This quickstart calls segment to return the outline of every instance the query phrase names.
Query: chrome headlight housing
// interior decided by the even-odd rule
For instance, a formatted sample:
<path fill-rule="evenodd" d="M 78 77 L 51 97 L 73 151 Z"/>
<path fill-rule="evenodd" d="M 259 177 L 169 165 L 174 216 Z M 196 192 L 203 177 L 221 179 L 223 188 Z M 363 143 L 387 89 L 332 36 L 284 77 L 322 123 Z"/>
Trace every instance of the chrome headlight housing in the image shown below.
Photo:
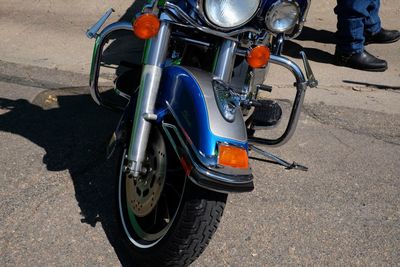
<path fill-rule="evenodd" d="M 200 6 L 208 22 L 212 24 L 218 28 L 226 29 L 230 29 L 239 27 L 247 23 L 254 17 L 258 10 L 260 5 L 260 0 L 200 0 Z"/>
<path fill-rule="evenodd" d="M 300 9 L 298 3 L 294 1 L 290 0 L 280 0 L 271 6 L 266 16 L 265 20 L 267 28 L 271 31 L 275 33 L 280 33 L 287 32 L 293 28 L 299 21 L 300 13 Z"/>

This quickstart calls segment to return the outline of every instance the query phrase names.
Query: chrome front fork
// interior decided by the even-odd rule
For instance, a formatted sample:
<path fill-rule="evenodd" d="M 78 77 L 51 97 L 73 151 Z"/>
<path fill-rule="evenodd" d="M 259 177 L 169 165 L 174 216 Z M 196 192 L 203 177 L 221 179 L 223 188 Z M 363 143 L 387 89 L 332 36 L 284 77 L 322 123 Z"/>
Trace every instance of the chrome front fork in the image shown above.
<path fill-rule="evenodd" d="M 171 33 L 171 28 L 169 22 L 162 22 L 158 35 L 146 43 L 146 50 L 144 54 L 144 63 L 137 102 L 134 115 L 135 113 L 134 119 L 127 157 L 128 162 L 127 171 L 135 177 L 139 176 L 144 172 L 142 164 L 145 158 L 146 151 L 151 127 L 151 121 L 158 119 L 154 112 L 155 103 L 159 88 L 162 72 L 162 68 L 167 56 L 169 41 Z"/>
<path fill-rule="evenodd" d="M 221 46 L 218 54 L 214 71 L 214 75 L 219 79 L 228 84 L 231 82 L 232 75 L 236 56 L 237 44 L 237 43 L 231 40 L 224 40 Z"/>

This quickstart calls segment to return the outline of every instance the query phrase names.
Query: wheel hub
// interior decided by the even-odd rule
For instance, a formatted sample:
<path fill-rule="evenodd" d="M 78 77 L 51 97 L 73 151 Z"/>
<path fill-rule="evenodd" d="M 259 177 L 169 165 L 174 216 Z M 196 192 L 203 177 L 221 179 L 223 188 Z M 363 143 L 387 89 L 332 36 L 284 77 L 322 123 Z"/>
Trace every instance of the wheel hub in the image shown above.
<path fill-rule="evenodd" d="M 146 170 L 147 173 L 137 178 L 132 178 L 126 177 L 126 181 L 127 199 L 128 205 L 136 216 L 141 217 L 147 216 L 156 207 L 161 195 L 164 185 L 166 173 L 166 149 L 160 135 L 155 138 L 151 138 L 149 141 L 146 160 L 143 162 L 143 166 Z"/>

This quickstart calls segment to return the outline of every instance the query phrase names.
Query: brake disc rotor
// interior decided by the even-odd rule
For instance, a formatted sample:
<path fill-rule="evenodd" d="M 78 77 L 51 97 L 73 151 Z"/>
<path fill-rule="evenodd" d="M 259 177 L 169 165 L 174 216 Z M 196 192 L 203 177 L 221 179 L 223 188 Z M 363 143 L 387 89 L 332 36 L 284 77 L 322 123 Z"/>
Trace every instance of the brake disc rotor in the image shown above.
<path fill-rule="evenodd" d="M 126 177 L 126 191 L 128 205 L 136 216 L 140 217 L 144 217 L 151 213 L 156 206 L 160 198 L 164 185 L 166 173 L 166 148 L 161 134 L 157 131 L 154 131 L 150 137 L 148 144 L 146 159 L 143 163 L 143 167 L 147 170 L 146 174 L 137 178 L 130 178 Z"/>

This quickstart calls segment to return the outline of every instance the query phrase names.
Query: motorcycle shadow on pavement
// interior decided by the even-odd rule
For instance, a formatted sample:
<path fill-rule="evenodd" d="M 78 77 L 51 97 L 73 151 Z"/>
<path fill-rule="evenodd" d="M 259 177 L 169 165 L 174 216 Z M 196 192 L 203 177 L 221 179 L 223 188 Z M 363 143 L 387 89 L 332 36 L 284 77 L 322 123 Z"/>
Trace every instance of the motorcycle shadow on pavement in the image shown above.
<path fill-rule="evenodd" d="M 94 227 L 100 222 L 109 241 L 123 266 L 133 266 L 134 264 L 115 233 L 116 225 L 113 208 L 115 184 L 115 176 L 117 168 L 115 157 L 106 161 L 106 148 L 110 137 L 118 122 L 120 115 L 98 106 L 93 101 L 88 93 L 88 88 L 82 88 L 65 88 L 45 91 L 37 96 L 32 103 L 24 99 L 13 100 L 0 97 L 0 130 L 24 137 L 45 150 L 43 161 L 49 171 L 55 172 L 68 170 L 74 186 L 75 196 L 80 208 L 82 217 L 81 221 Z M 114 41 L 105 49 L 103 61 L 108 64 L 120 64 L 122 59 L 118 58 L 121 49 L 130 49 L 133 59 L 140 52 L 128 47 L 128 39 L 132 40 L 132 36 L 122 35 L 113 36 Z M 311 60 L 323 60 L 331 64 L 331 54 L 318 50 L 312 50 L 308 48 L 306 50 Z M 136 4 L 141 1 L 136 1 L 119 20 L 130 20 L 137 11 Z M 302 47 L 291 41 L 286 47 L 286 53 L 292 53 Z M 122 69 L 117 68 L 117 76 Z M 141 42 L 137 45 L 141 49 Z"/>
<path fill-rule="evenodd" d="M 337 64 L 333 55 L 327 52 L 317 48 L 304 47 L 297 42 L 300 41 L 310 41 L 321 44 L 328 45 L 336 45 L 335 33 L 325 30 L 318 30 L 308 27 L 304 27 L 302 32 L 298 38 L 293 41 L 285 41 L 283 53 L 284 55 L 296 58 L 300 58 L 299 51 L 304 51 L 306 54 L 309 60 L 316 62 L 328 64 L 337 65 Z"/>
<path fill-rule="evenodd" d="M 120 115 L 96 105 L 88 93 L 88 88 L 66 88 L 46 91 L 38 95 L 32 103 L 22 99 L 14 100 L 0 98 L 0 130 L 22 136 L 44 149 L 46 153 L 43 158 L 43 162 L 49 171 L 55 172 L 68 170 L 74 186 L 76 199 L 81 210 L 82 222 L 95 227 L 98 222 L 101 224 L 107 237 L 123 266 L 133 266 L 114 232 L 116 225 L 113 214 L 115 174 L 117 170 L 115 157 L 106 161 L 106 149 L 108 141 L 118 121 Z"/>

